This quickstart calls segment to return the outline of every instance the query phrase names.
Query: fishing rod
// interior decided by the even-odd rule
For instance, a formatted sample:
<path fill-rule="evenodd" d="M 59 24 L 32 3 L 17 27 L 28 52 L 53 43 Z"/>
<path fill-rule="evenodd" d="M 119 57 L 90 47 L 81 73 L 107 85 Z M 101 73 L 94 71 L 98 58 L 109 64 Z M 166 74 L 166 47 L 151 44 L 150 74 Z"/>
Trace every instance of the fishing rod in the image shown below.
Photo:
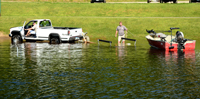
<path fill-rule="evenodd" d="M 153 30 L 156 32 L 171 32 L 171 30 L 164 31 L 162 30 Z"/>
<path fill-rule="evenodd" d="M 127 31 L 126 34 L 126 36 L 129 32 L 133 37 L 134 35 L 132 33 Z"/>
<path fill-rule="evenodd" d="M 125 36 L 125 38 L 121 38 L 125 40 L 135 41 L 134 46 L 136 46 L 136 39 L 133 39 L 127 38 L 128 31 L 126 31 Z M 130 31 L 129 33 L 133 36 L 134 36 Z"/>

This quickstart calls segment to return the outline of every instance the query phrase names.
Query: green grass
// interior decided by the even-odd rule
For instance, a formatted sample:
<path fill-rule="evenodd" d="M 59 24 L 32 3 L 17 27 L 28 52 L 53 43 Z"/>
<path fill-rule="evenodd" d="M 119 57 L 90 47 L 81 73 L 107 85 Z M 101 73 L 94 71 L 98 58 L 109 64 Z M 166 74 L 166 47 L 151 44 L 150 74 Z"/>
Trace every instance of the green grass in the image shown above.
<path fill-rule="evenodd" d="M 88 34 L 93 41 L 97 40 L 98 38 L 105 39 L 110 39 L 115 41 L 118 40 L 114 37 L 116 28 L 121 20 L 124 25 L 128 28 L 130 33 L 127 37 L 134 38 L 143 38 L 148 34 L 144 31 L 147 29 L 163 30 L 167 30 L 171 27 L 180 27 L 180 31 L 182 31 L 186 38 L 195 39 L 199 39 L 200 31 L 200 20 L 199 22 L 200 12 L 196 10 L 199 8 L 199 4 L 102 4 L 70 3 L 12 3 L 8 3 L 2 2 L 2 15 L 0 18 L 0 31 L 7 35 L 11 27 L 22 26 L 24 21 L 29 21 L 33 19 L 51 19 L 53 26 L 72 27 L 82 27 L 84 32 L 88 32 Z M 176 18 L 178 17 L 193 17 L 191 18 Z M 131 35 L 134 34 L 134 36 Z"/>
<path fill-rule="evenodd" d="M 26 1 L 31 2 L 81 2 L 81 3 L 85 2 L 89 2 L 92 0 L 1 0 L 4 1 L 15 1 L 28 2 Z M 106 2 L 140 2 L 143 1 L 141 2 L 145 1 L 145 2 L 148 0 L 106 0 Z M 186 0 L 181 0 L 184 1 Z"/>
<path fill-rule="evenodd" d="M 10 2 L 14 1 L 17 2 L 15 1 L 19 2 L 17 1 L 24 2 L 77 2 L 75 3 L 79 2 L 80 3 L 89 2 L 92 0 L 1 0 L 6 2 L 10 1 L 8 2 L 12 1 Z M 106 2 L 145 2 L 148 0 L 106 0 Z M 188 1 L 189 3 L 189 0 L 177 0 L 180 1 Z"/>
<path fill-rule="evenodd" d="M 129 32 L 135 35 L 133 36 L 135 37 L 143 37 L 147 34 L 145 30 L 148 29 L 163 30 L 167 30 L 171 27 L 181 27 L 180 31 L 182 31 L 185 35 L 185 37 L 196 38 L 200 38 L 200 37 L 198 37 L 200 29 L 200 25 L 199 18 L 194 18 L 190 19 L 184 18 L 176 19 L 178 18 L 168 18 L 170 19 L 162 18 L 87 18 L 59 17 L 30 17 L 28 18 L 24 16 L 25 17 L 18 16 L 12 17 L 14 16 L 9 17 L 5 16 L 7 17 L 2 16 L 0 21 L 3 25 L 0 25 L 0 30 L 5 32 L 5 34 L 8 34 L 10 26 L 11 27 L 22 26 L 23 22 L 26 21 L 37 18 L 47 18 L 52 20 L 53 27 L 54 26 L 61 26 L 66 27 L 64 26 L 75 27 L 82 27 L 84 32 L 88 32 L 88 33 L 90 37 L 95 39 L 99 38 L 106 39 L 114 38 L 115 30 L 119 23 L 119 21 L 122 21 L 125 26 L 129 29 Z M 130 33 L 128 36 L 133 37 Z"/>
<path fill-rule="evenodd" d="M 2 2 L 2 16 L 89 16 L 118 17 L 198 17 L 200 16 L 199 5 L 200 4 L 100 4 L 80 3 L 15 3 Z"/>

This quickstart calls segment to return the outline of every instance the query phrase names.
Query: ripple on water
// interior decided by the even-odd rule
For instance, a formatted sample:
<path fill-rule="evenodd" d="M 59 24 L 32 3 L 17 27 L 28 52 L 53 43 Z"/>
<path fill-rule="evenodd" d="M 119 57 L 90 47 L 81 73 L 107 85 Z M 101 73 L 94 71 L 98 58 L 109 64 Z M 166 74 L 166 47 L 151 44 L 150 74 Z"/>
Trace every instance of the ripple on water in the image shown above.
<path fill-rule="evenodd" d="M 199 84 L 200 86 L 199 77 L 199 58 L 198 51 L 196 57 L 193 52 L 185 53 L 180 54 L 175 52 L 171 53 L 151 49 L 138 46 L 134 49 L 132 46 L 124 47 L 92 46 L 94 45 L 87 46 L 80 44 L 69 44 L 51 45 L 47 43 L 23 43 L 17 47 L 12 45 L 8 46 L 1 46 L 0 51 L 4 52 L 0 57 L 0 59 L 3 64 L 0 65 L 1 74 L 0 79 L 0 90 L 3 95 L 0 98 L 199 98 Z"/>

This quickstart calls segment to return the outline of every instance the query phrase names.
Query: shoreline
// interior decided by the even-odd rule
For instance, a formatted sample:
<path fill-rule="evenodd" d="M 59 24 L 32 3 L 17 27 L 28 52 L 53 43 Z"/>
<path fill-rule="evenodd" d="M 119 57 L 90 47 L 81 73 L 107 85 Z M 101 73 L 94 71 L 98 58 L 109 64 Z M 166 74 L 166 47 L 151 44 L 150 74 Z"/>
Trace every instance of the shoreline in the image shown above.
<path fill-rule="evenodd" d="M 2 40 L 6 39 L 10 39 L 10 37 L 9 36 L 4 34 L 0 32 L 0 36 L 1 40 L 4 39 Z"/>

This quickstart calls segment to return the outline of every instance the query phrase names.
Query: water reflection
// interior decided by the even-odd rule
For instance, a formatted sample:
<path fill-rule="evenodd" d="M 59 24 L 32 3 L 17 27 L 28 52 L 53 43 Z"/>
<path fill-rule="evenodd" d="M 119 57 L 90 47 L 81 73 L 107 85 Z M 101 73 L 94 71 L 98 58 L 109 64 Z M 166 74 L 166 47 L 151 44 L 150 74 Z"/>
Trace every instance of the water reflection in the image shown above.
<path fill-rule="evenodd" d="M 126 48 L 125 43 L 118 43 L 118 46 L 116 48 L 116 54 L 119 58 L 121 60 L 124 58 L 126 58 L 122 56 L 127 56 L 127 51 L 124 49 Z"/>
<path fill-rule="evenodd" d="M 22 63 L 23 63 L 27 60 L 30 60 L 36 62 L 39 66 L 43 64 L 55 64 L 55 62 L 62 62 L 68 60 L 72 61 L 77 61 L 76 63 L 80 61 L 76 60 L 71 60 L 72 58 L 77 59 L 81 57 L 82 56 L 82 52 L 81 47 L 82 49 L 82 44 L 65 44 L 55 45 L 51 45 L 47 43 L 34 43 L 26 42 L 28 43 L 24 43 L 16 45 L 11 45 L 10 51 L 11 50 L 10 56 L 11 56 L 10 60 L 13 61 L 15 61 L 16 58 L 21 58 Z M 64 64 L 62 65 L 67 65 L 65 64 Z M 54 61 L 55 60 L 57 61 Z"/>
<path fill-rule="evenodd" d="M 160 64 L 160 69 L 159 67 L 160 72 L 159 74 L 163 77 L 162 84 L 162 89 L 163 87 L 166 91 L 167 92 L 171 92 L 167 95 L 166 93 L 166 97 L 177 98 L 184 96 L 186 98 L 195 98 L 198 93 L 196 90 L 198 90 L 199 86 L 196 82 L 200 81 L 199 80 L 198 76 L 197 78 L 198 73 L 196 71 L 196 63 L 195 50 L 181 51 L 175 51 L 171 52 L 167 51 L 159 50 L 151 48 L 148 53 L 152 56 L 150 57 L 154 57 L 156 63 L 159 64 Z M 188 94 L 189 93 L 191 94 Z"/>
<path fill-rule="evenodd" d="M 199 98 L 199 79 L 200 75 L 198 69 L 200 65 L 198 64 L 199 54 L 195 55 L 195 51 L 183 52 L 167 52 L 159 50 L 146 48 L 138 46 L 137 48 L 133 46 L 113 46 L 101 45 L 101 46 L 78 43 L 74 44 L 69 44 L 69 43 L 57 45 L 50 45 L 47 43 L 30 43 L 29 42 L 16 45 L 12 45 L 0 46 L 2 51 L 8 53 L 0 56 L 0 60 L 5 58 L 5 66 L 1 65 L 0 80 L 0 98 Z"/>
<path fill-rule="evenodd" d="M 25 51 L 25 47 L 21 44 L 17 45 L 11 45 L 10 48 L 10 54 L 11 58 L 10 59 L 11 63 L 15 63 L 18 62 L 18 64 L 24 64 L 25 63 L 25 59 L 26 59 L 24 51 Z"/>
<path fill-rule="evenodd" d="M 122 58 L 126 58 L 124 57 L 128 55 L 128 51 L 130 47 L 132 50 L 131 49 L 132 52 L 136 50 L 136 46 L 128 46 L 128 44 L 122 43 L 118 43 L 118 47 L 117 45 L 115 49 L 116 51 L 116 57 L 117 55 L 119 59 L 122 60 L 124 59 Z"/>
<path fill-rule="evenodd" d="M 181 51 L 183 50 L 171 51 L 160 50 L 158 49 L 150 48 L 149 52 L 150 53 L 148 54 L 155 55 L 161 59 L 161 60 L 164 59 L 167 64 L 169 64 L 173 61 L 175 63 L 182 63 L 184 62 L 188 64 L 192 64 L 195 63 L 196 60 L 195 55 L 195 50 L 189 50 Z"/>
<path fill-rule="evenodd" d="M 14 68 L 12 75 L 10 77 L 11 81 L 7 79 L 7 80 L 11 82 L 9 83 L 5 81 L 4 83 L 10 86 L 4 86 L 8 88 L 2 88 L 5 89 L 11 89 L 13 90 L 8 90 L 6 95 L 5 93 L 6 98 L 19 97 L 39 98 L 43 98 L 54 97 L 58 95 L 56 94 L 67 93 L 61 88 L 67 88 L 65 83 L 72 83 L 75 81 L 72 79 L 78 79 L 75 72 L 76 72 L 76 68 L 80 68 L 82 65 L 82 49 L 83 47 L 81 43 L 71 44 L 65 43 L 67 44 L 54 45 L 50 45 L 47 43 L 32 43 L 26 42 L 28 43 L 24 43 L 16 45 L 11 45 L 10 50 L 10 69 Z M 10 84 L 12 83 L 14 84 L 11 88 Z M 62 79 L 57 79 L 60 78 Z"/>

